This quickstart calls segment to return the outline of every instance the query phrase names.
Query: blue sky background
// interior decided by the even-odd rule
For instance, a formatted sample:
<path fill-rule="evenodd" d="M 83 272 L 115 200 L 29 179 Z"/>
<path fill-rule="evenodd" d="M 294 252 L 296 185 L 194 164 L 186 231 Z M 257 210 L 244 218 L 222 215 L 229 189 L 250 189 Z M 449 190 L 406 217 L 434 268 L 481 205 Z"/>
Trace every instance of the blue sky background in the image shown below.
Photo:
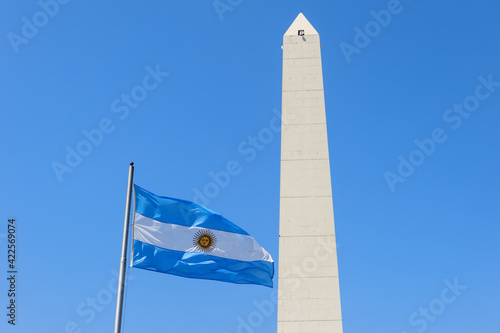
<path fill-rule="evenodd" d="M 483 100 L 474 98 L 480 77 L 500 83 L 499 4 L 496 0 L 458 1 L 401 0 L 389 23 L 370 32 L 372 37 L 347 58 L 340 45 L 356 45 L 356 29 L 377 28 L 371 11 L 379 12 L 397 4 L 387 0 L 329 1 L 220 1 L 231 8 L 219 14 L 211 1 L 122 2 L 72 1 L 47 8 L 53 16 L 41 14 L 42 6 L 34 1 L 4 2 L 0 14 L 0 89 L 3 109 L 0 113 L 2 170 L 1 185 L 0 262 L 0 332 L 109 332 L 113 330 L 116 295 L 112 292 L 119 265 L 129 161 L 136 163 L 135 182 L 156 194 L 192 200 L 213 181 L 211 174 L 225 170 L 229 161 L 237 161 L 242 171 L 204 200 L 196 199 L 246 229 L 278 261 L 278 246 L 280 140 L 278 132 L 253 154 L 241 154 L 241 147 L 250 148 L 250 138 L 265 130 L 281 108 L 282 35 L 301 11 L 321 35 L 344 332 L 348 333 L 431 332 L 496 333 L 500 331 L 499 248 L 500 193 L 499 158 L 500 84 L 478 88 Z M 269 288 L 190 279 L 130 269 L 123 332 L 276 332 L 276 308 L 260 312 L 257 305 L 274 301 Z M 18 242 L 17 326 L 7 325 L 6 234 L 8 218 L 16 217 Z M 121 94 L 140 93 L 148 68 L 162 73 L 153 89 L 125 116 Z M 66 164 L 67 147 L 89 152 L 58 178 L 53 168 L 54 162 Z M 428 156 L 418 152 L 417 140 L 428 140 L 436 129 L 445 137 Z M 390 186 L 387 171 L 397 176 L 402 159 L 413 157 L 419 164 Z M 89 149 L 83 132 L 98 128 L 104 122 L 107 133 Z M 446 281 L 465 286 L 448 305 L 442 299 Z M 465 118 L 447 110 L 465 101 L 473 111 Z M 35 21 L 39 24 L 35 31 L 23 26 Z M 424 317 L 420 311 L 430 307 L 432 317 Z"/>

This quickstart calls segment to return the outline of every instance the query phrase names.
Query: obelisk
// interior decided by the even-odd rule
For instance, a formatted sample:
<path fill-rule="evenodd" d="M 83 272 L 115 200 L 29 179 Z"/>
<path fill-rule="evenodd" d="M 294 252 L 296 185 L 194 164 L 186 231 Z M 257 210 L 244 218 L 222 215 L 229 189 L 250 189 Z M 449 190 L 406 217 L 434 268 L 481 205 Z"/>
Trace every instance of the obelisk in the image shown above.
<path fill-rule="evenodd" d="M 319 34 L 303 15 L 299 14 L 284 36 L 283 43 L 282 123 L 281 148 L 279 270 L 278 275 L 278 333 L 317 333 L 321 332 L 342 333 L 342 324 L 335 234 L 325 108 L 322 71 L 321 48 Z"/>

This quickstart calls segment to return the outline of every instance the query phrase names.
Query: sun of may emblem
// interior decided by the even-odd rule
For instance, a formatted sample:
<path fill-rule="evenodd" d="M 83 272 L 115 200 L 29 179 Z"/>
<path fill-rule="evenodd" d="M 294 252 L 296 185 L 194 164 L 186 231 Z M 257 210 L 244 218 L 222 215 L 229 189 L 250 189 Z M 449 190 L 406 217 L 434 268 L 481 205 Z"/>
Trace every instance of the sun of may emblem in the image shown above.
<path fill-rule="evenodd" d="M 216 242 L 217 241 L 216 237 L 210 230 L 204 229 L 203 230 L 199 230 L 195 235 L 193 241 L 193 243 L 198 251 L 201 251 L 206 253 L 210 252 L 215 248 Z"/>

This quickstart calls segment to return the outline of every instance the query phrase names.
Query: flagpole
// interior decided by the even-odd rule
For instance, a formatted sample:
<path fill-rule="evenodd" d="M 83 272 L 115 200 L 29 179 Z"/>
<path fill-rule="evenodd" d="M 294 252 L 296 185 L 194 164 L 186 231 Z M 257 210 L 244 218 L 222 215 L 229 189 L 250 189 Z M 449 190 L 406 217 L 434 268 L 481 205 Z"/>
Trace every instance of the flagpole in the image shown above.
<path fill-rule="evenodd" d="M 122 318 L 123 302 L 125 279 L 126 270 L 127 254 L 128 237 L 129 229 L 129 223 L 131 204 L 132 189 L 133 183 L 134 163 L 131 161 L 129 169 L 128 183 L 126 205 L 124 223 L 124 227 L 121 258 L 120 265 L 118 288 L 117 297 L 117 301 L 114 333 L 120 333 L 121 331 Z"/>

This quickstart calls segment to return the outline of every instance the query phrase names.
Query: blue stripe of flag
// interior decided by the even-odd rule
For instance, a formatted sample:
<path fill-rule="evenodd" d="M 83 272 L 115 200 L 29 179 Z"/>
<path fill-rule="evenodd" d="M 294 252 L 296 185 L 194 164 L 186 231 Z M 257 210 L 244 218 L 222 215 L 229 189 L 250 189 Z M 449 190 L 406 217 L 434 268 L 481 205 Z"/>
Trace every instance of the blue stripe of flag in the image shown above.
<path fill-rule="evenodd" d="M 173 198 L 158 196 L 134 184 L 135 188 L 136 208 L 136 212 L 144 216 L 161 222 L 181 225 L 189 227 L 197 227 L 225 231 L 239 234 L 248 235 L 245 231 L 219 214 L 193 202 Z"/>
<path fill-rule="evenodd" d="M 162 248 L 136 240 L 134 240 L 133 266 L 139 268 L 165 273 L 191 278 L 216 280 L 240 284 L 256 284 L 271 287 L 273 286 L 274 267 L 273 262 L 261 261 L 255 261 L 249 262 L 217 257 L 206 254 L 176 251 Z M 192 269 L 194 265 L 197 269 Z"/>

